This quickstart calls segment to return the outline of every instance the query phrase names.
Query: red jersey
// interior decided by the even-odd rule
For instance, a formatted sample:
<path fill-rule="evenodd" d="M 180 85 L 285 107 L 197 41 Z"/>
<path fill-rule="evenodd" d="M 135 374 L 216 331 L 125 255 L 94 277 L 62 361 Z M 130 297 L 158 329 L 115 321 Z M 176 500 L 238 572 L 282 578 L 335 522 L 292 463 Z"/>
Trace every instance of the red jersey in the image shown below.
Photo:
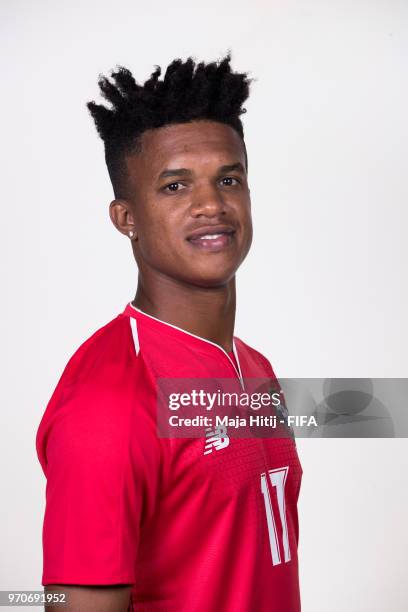
<path fill-rule="evenodd" d="M 235 336 L 233 358 L 219 346 L 141 312 L 128 303 L 121 314 L 97 331 L 79 347 L 69 361 L 47 406 L 37 432 L 37 453 L 47 480 L 43 538 L 43 584 L 109 585 L 114 584 L 132 584 L 130 610 L 186 612 L 300 612 L 297 547 L 298 541 L 297 503 L 302 473 L 295 443 L 292 438 L 272 439 L 258 438 L 236 439 L 230 437 L 175 439 L 158 437 L 156 427 L 157 378 L 188 378 L 275 377 L 268 360 Z"/>

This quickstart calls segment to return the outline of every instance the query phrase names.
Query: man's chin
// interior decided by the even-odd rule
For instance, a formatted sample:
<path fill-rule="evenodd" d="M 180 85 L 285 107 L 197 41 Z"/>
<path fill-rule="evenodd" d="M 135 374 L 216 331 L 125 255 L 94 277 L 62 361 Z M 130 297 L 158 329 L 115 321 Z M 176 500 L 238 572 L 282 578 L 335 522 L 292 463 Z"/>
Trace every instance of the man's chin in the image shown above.
<path fill-rule="evenodd" d="M 182 280 L 187 283 L 196 287 L 209 288 L 220 288 L 228 285 L 234 277 L 242 262 L 236 258 L 224 258 L 218 257 L 211 261 L 207 260 L 206 262 L 190 260 L 188 266 L 179 266 L 183 276 Z M 195 263 L 199 265 L 190 265 Z"/>
<path fill-rule="evenodd" d="M 235 276 L 236 269 L 232 269 L 234 270 L 222 271 L 218 270 L 211 273 L 208 271 L 202 274 L 198 274 L 192 275 L 187 279 L 186 279 L 188 283 L 196 287 L 209 288 L 221 288 L 227 286 Z"/>

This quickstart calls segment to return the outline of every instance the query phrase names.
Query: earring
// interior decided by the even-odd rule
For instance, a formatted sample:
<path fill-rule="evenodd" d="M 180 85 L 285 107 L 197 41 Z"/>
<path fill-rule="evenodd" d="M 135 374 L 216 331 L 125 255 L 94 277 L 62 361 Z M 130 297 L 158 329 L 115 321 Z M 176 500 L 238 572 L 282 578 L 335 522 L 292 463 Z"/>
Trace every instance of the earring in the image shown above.
<path fill-rule="evenodd" d="M 129 238 L 132 238 L 133 236 L 133 231 L 129 231 L 128 234 L 129 234 Z"/>

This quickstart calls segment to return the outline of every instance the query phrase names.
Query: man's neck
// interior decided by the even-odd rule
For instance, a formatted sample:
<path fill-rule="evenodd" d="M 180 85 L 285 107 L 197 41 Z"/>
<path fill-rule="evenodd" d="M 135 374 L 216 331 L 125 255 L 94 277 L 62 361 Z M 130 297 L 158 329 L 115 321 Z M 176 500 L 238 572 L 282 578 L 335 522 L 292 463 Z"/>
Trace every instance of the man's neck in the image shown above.
<path fill-rule="evenodd" d="M 163 279 L 158 283 L 146 283 L 139 275 L 139 280 L 136 295 L 132 303 L 136 308 L 165 322 L 178 327 L 188 332 L 211 341 L 217 344 L 227 351 L 231 351 L 234 328 L 236 302 L 235 277 L 223 287 L 205 288 L 183 284 L 168 278 Z"/>

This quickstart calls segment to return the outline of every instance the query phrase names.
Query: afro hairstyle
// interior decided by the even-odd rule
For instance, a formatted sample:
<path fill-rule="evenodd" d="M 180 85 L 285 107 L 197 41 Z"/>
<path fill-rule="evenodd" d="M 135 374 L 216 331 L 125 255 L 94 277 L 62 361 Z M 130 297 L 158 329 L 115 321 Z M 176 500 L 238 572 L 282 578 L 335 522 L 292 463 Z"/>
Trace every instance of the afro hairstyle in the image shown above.
<path fill-rule="evenodd" d="M 226 124 L 235 129 L 244 141 L 244 134 L 240 115 L 247 111 L 242 106 L 248 97 L 250 80 L 247 73 L 232 72 L 230 64 L 231 58 L 229 52 L 221 61 L 208 63 L 196 63 L 191 56 L 185 61 L 176 58 L 168 65 L 164 77 L 160 80 L 161 68 L 157 65 L 149 79 L 142 84 L 138 84 L 130 71 L 121 65 L 111 72 L 111 80 L 101 74 L 98 81 L 101 94 L 109 103 L 110 108 L 92 101 L 86 103 L 105 148 L 105 158 L 115 197 L 126 197 L 126 171 L 125 156 L 142 150 L 142 135 L 146 130 L 199 120 L 211 120 Z M 246 151 L 244 142 L 246 164 L 247 162 Z"/>

